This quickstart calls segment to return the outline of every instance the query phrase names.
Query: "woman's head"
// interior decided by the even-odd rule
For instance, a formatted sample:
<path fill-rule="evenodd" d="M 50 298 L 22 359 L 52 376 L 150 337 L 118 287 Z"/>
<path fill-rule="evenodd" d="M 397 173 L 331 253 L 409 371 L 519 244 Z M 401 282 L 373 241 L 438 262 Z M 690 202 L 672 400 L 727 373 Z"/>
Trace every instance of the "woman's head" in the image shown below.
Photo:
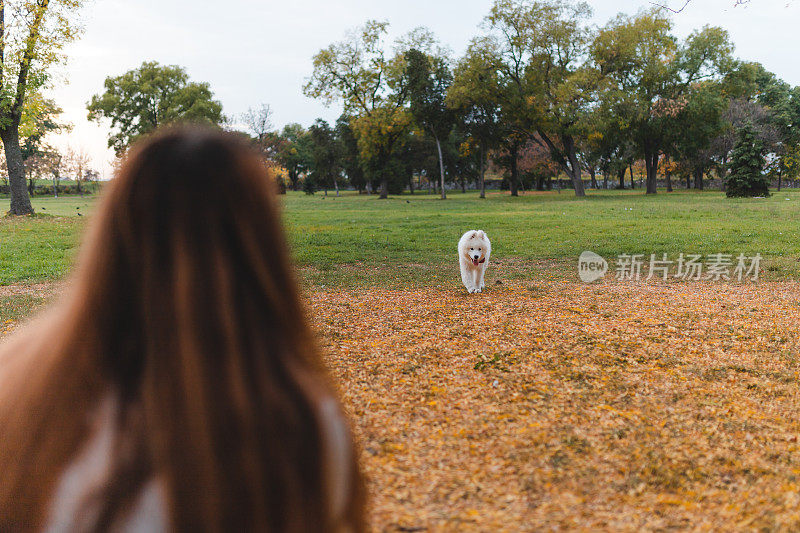
<path fill-rule="evenodd" d="M 103 490 L 101 521 L 109 523 L 122 514 L 149 475 L 159 475 L 168 490 L 172 518 L 177 528 L 286 530 L 324 528 L 331 521 L 326 512 L 324 444 L 319 422 L 319 404 L 332 394 L 316 353 L 295 286 L 273 193 L 274 183 L 259 156 L 238 137 L 207 128 L 183 127 L 158 133 L 132 149 L 95 213 L 70 289 L 57 316 L 45 323 L 54 339 L 49 352 L 47 365 L 22 365 L 32 386 L 15 399 L 0 396 L 0 423 L 6 421 L 19 431 L 0 438 L 12 451 L 0 453 L 0 468 L 14 462 L 11 453 L 44 454 L 57 471 L 81 443 L 84 426 L 44 451 L 23 435 L 52 416 L 80 416 L 108 389 L 120 400 L 118 451 L 111 481 Z M 357 524 L 359 515 L 358 481 L 354 471 L 348 512 Z M 6 508 L 15 483 L 0 483 L 0 513 Z M 36 410 L 41 416 L 30 421 L 14 416 L 8 409 Z M 42 489 L 54 481 L 43 474 Z M 36 494 L 30 494 L 31 506 L 36 507 Z M 18 473 L 25 476 L 24 461 Z"/>
<path fill-rule="evenodd" d="M 205 345 L 265 341 L 269 334 L 271 344 L 295 345 L 309 340 L 300 309 L 272 189 L 274 184 L 260 158 L 236 136 L 204 128 L 182 128 L 164 131 L 134 148 L 126 159 L 101 206 L 79 268 L 80 293 L 91 295 L 89 303 L 104 325 L 101 329 L 120 341 L 130 342 L 128 334 L 150 342 L 164 343 L 201 342 Z M 149 352 L 140 350 L 121 359 L 115 354 L 108 354 L 109 370 L 117 375 L 119 385 L 125 387 L 140 374 L 141 357 Z M 260 339 L 240 338 L 254 321 L 259 321 Z M 313 365 L 308 348 L 294 358 Z M 180 335 L 199 336 L 190 340 Z"/>

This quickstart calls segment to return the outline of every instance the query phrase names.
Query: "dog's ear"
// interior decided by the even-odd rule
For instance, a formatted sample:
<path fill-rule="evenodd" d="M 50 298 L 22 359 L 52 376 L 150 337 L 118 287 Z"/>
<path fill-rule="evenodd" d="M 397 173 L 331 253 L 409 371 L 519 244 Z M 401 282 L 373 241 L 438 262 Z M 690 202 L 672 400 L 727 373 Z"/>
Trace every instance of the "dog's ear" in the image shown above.
<path fill-rule="evenodd" d="M 477 238 L 478 234 L 478 232 L 473 231 L 469 238 L 472 239 L 473 239 Z"/>
<path fill-rule="evenodd" d="M 486 236 L 485 232 L 482 230 L 478 230 L 477 233 L 480 238 L 485 238 Z"/>

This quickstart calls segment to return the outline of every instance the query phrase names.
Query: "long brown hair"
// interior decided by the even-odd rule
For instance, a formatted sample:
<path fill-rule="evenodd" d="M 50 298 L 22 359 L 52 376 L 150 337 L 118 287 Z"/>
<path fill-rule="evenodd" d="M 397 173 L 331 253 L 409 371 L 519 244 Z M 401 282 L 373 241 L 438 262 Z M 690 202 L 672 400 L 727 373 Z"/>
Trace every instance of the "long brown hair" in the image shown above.
<path fill-rule="evenodd" d="M 118 400 L 111 474 L 102 491 L 102 510 L 93 528 L 102 530 L 122 519 L 147 481 L 157 476 L 163 483 L 171 529 L 183 531 L 293 531 L 364 530 L 361 478 L 353 460 L 341 521 L 329 512 L 329 467 L 324 459 L 326 438 L 319 405 L 334 395 L 312 339 L 292 272 L 271 181 L 259 157 L 235 136 L 210 129 L 186 126 L 159 133 L 132 149 L 116 178 L 110 183 L 89 228 L 75 272 L 64 297 L 45 316 L 13 336 L 0 351 L 0 529 L 38 529 L 46 525 L 49 502 L 59 477 L 90 437 L 89 416 L 109 392 Z"/>

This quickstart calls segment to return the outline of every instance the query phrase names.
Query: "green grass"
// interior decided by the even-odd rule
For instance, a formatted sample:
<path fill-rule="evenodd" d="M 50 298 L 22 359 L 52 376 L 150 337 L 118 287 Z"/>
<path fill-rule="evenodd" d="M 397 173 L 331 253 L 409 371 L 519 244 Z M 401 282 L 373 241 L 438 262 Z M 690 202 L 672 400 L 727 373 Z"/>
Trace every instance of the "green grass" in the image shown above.
<path fill-rule="evenodd" d="M 298 195 L 287 198 L 285 213 L 296 259 L 309 270 L 313 282 L 335 284 L 429 282 L 454 279 L 457 240 L 466 229 L 485 229 L 492 241 L 494 262 L 502 261 L 507 276 L 527 276 L 531 268 L 575 276 L 575 265 L 581 252 L 589 249 L 609 259 L 623 253 L 668 253 L 674 260 L 679 253 L 763 254 L 769 277 L 800 279 L 800 192 L 778 193 L 767 199 L 726 199 L 721 192 L 677 192 L 646 197 L 641 191 L 591 191 L 586 199 L 577 199 L 568 190 L 561 193 L 528 193 L 516 199 L 499 192 L 482 201 L 476 193 L 451 193 L 445 202 L 428 195 L 403 196 L 385 200 L 349 194 L 340 198 Z"/>
<path fill-rule="evenodd" d="M 760 253 L 765 257 L 766 277 L 773 279 L 800 279 L 800 192 L 780 192 L 767 199 L 726 199 L 722 193 L 685 191 L 647 196 L 638 191 L 591 191 L 586 199 L 576 199 L 570 191 L 526 194 L 515 199 L 504 193 L 491 193 L 488 199 L 481 200 L 476 193 L 451 192 L 446 202 L 428 194 L 404 195 L 385 200 L 346 192 L 340 197 L 291 193 L 284 198 L 284 215 L 294 255 L 308 281 L 314 285 L 341 286 L 458 283 L 455 270 L 457 240 L 466 229 L 485 229 L 493 243 L 493 262 L 502 265 L 504 277 L 530 277 L 531 272 L 574 277 L 576 258 L 586 249 L 611 259 L 622 253 L 667 253 L 674 259 L 678 253 Z M 91 213 L 93 199 L 67 198 L 34 198 L 34 207 L 44 216 L 0 219 L 0 284 L 54 280 L 63 277 L 72 262 L 86 217 L 78 217 L 77 213 Z"/>
<path fill-rule="evenodd" d="M 32 315 L 49 301 L 49 298 L 40 295 L 28 294 L 16 294 L 7 296 L 0 296 L 0 328 L 7 320 L 16 321 L 26 319 Z"/>

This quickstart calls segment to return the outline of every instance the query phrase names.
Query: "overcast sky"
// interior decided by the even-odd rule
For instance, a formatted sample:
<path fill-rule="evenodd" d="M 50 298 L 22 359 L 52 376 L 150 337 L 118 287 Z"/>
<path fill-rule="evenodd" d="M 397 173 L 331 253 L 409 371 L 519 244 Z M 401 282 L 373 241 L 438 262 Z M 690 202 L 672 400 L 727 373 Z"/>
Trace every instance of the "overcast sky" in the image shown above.
<path fill-rule="evenodd" d="M 390 40 L 402 35 L 418 26 L 427 26 L 459 56 L 463 51 L 492 4 L 492 0 L 280 0 L 229 0 L 215 3 L 180 0 L 93 0 L 83 12 L 85 34 L 67 49 L 69 59 L 50 94 L 64 110 L 64 119 L 75 125 L 71 133 L 59 135 L 54 144 L 86 150 L 106 176 L 114 154 L 107 149 L 107 128 L 86 120 L 86 104 L 93 94 L 102 92 L 104 78 L 121 74 L 149 60 L 184 66 L 193 80 L 209 82 L 226 115 L 235 116 L 263 102 L 271 106 L 276 127 L 295 121 L 307 126 L 318 116 L 332 121 L 341 113 L 338 106 L 328 108 L 303 96 L 301 86 L 311 71 L 311 58 L 318 50 L 343 37 L 346 30 L 373 18 L 390 22 Z M 800 85 L 800 0 L 752 0 L 751 5 L 734 7 L 734 0 L 693 0 L 682 12 L 673 15 L 676 33 L 682 37 L 706 24 L 721 26 L 729 31 L 738 57 L 759 62 L 792 85 Z M 590 0 L 596 23 L 602 25 L 618 12 L 634 13 L 653 4 L 643 1 Z M 678 9 L 685 0 L 670 0 L 666 5 Z"/>

